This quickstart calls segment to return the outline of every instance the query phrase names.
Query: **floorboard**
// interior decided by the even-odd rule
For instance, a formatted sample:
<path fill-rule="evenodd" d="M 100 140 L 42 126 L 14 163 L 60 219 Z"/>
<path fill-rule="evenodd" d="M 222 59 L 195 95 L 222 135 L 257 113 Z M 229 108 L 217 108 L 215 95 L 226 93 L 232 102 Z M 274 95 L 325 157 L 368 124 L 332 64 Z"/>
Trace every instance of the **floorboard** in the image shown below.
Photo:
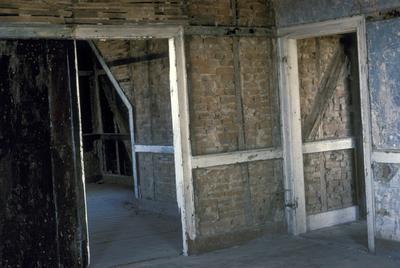
<path fill-rule="evenodd" d="M 180 268 L 184 267 L 203 268 L 219 268 L 223 267 L 236 268 L 281 268 L 285 267 L 302 268 L 373 268 L 377 267 L 388 268 L 400 268 L 400 260 L 395 254 L 400 252 L 400 243 L 393 243 L 385 248 L 391 251 L 382 252 L 380 249 L 377 255 L 369 254 L 366 245 L 366 227 L 364 222 L 360 222 L 345 225 L 342 225 L 311 232 L 303 236 L 275 235 L 268 235 L 252 241 L 246 244 L 197 256 L 183 257 L 184 256 L 148 261 L 120 266 L 126 268 Z"/>

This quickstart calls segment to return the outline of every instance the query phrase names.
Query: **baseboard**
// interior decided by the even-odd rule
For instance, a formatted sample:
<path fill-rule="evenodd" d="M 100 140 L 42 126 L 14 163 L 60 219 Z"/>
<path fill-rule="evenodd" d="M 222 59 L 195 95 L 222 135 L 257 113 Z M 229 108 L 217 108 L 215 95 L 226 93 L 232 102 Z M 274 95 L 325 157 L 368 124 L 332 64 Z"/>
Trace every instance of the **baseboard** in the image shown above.
<path fill-rule="evenodd" d="M 336 210 L 331 211 L 307 216 L 307 230 L 310 231 L 319 229 L 329 227 L 336 225 L 341 224 L 352 222 L 358 220 L 359 216 L 359 211 L 358 206 L 352 206 L 352 207 Z"/>

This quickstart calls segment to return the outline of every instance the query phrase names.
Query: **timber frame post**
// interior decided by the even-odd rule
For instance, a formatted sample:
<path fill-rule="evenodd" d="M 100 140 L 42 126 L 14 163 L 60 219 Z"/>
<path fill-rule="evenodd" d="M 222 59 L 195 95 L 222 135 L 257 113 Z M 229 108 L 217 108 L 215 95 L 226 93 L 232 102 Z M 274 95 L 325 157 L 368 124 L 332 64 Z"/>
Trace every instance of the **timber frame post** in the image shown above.
<path fill-rule="evenodd" d="M 180 25 L 166 25 L 154 24 L 139 25 L 135 24 L 119 25 L 49 25 L 30 23 L 32 24 L 0 23 L 0 39 L 45 39 L 68 40 L 102 40 L 104 39 L 127 40 L 157 38 L 169 40 L 170 80 L 171 108 L 172 112 L 173 132 L 174 148 L 166 148 L 168 153 L 174 151 L 177 199 L 178 206 L 180 210 L 182 226 L 183 254 L 188 256 L 188 246 L 189 240 L 195 240 L 196 234 L 192 170 L 192 157 L 190 141 L 189 122 L 189 107 L 184 42 L 184 27 Z M 86 204 L 86 195 L 83 214 L 87 217 Z M 162 150 L 164 153 L 165 148 L 150 148 L 152 150 Z M 85 179 L 83 173 L 82 182 L 84 187 Z M 80 138 L 82 142 L 82 132 L 80 129 Z M 146 152 L 149 148 L 140 148 Z M 75 204 L 80 208 L 84 204 Z M 82 229 L 87 229 L 87 226 Z"/>
<path fill-rule="evenodd" d="M 279 55 L 278 59 L 279 69 L 279 81 L 281 104 L 285 183 L 287 205 L 293 205 L 294 209 L 288 209 L 286 214 L 289 232 L 296 235 L 306 232 L 307 228 L 304 193 L 303 152 L 301 138 L 300 111 L 299 106 L 300 102 L 298 94 L 299 90 L 299 82 L 297 60 L 297 51 L 296 40 L 306 38 L 347 33 L 356 33 L 357 37 L 360 80 L 360 101 L 362 128 L 362 145 L 367 214 L 368 234 L 368 247 L 371 252 L 375 252 L 375 207 L 371 161 L 372 149 L 370 104 L 368 84 L 367 49 L 365 19 L 363 15 L 354 17 L 289 27 L 278 29 L 278 45 Z"/>

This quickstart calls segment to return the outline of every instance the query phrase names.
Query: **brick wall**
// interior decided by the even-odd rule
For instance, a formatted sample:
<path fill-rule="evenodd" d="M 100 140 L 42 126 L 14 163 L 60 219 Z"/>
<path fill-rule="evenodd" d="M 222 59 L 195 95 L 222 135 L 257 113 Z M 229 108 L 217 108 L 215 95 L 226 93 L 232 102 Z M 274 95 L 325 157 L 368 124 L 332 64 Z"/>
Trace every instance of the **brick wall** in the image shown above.
<path fill-rule="evenodd" d="M 275 25 L 275 19 L 272 5 L 270 1 L 264 0 L 196 0 L 187 0 L 187 7 L 190 25 L 201 25 L 206 26 L 211 25 L 228 26 L 235 25 L 237 20 L 239 26 L 248 26 L 250 27 Z"/>
<path fill-rule="evenodd" d="M 187 9 L 189 17 L 190 24 L 195 25 L 229 25 L 232 23 L 231 0 L 189 0 Z"/>
<path fill-rule="evenodd" d="M 188 39 L 189 52 L 191 89 L 190 94 L 192 152 L 196 155 L 234 151 L 238 149 L 239 122 L 237 116 L 236 98 L 234 82 L 233 51 L 233 42 L 232 38 L 224 37 L 207 37 L 195 36 Z"/>
<path fill-rule="evenodd" d="M 275 51 L 276 47 L 273 39 L 265 37 L 246 37 L 193 35 L 186 37 L 186 46 L 188 67 L 191 141 L 193 155 L 203 155 L 263 148 L 280 147 L 278 95 L 278 88 L 276 84 Z M 282 171 L 282 164 L 280 160 L 274 161 L 262 161 L 193 170 L 194 190 L 197 231 L 197 238 L 193 242 L 191 250 L 196 251 L 210 250 L 217 247 L 230 245 L 253 237 L 257 231 L 273 232 L 280 228 L 284 230 L 284 201 Z M 268 1 L 221 1 L 190 1 L 188 6 L 190 21 L 192 25 L 259 26 L 267 26 L 273 24 L 274 19 Z"/>
<path fill-rule="evenodd" d="M 281 162 L 280 160 L 274 161 L 261 161 L 236 165 L 230 165 L 194 170 L 194 182 L 196 211 L 198 219 L 198 233 L 201 238 L 220 235 L 243 230 L 255 229 L 273 223 L 281 224 L 284 228 L 284 197 Z M 247 173 L 247 176 L 243 176 L 243 171 Z"/>
<path fill-rule="evenodd" d="M 280 146 L 280 134 L 278 112 L 278 97 L 277 99 L 278 90 L 274 80 L 275 76 L 274 62 L 274 40 L 262 37 L 241 37 L 239 43 L 239 53 L 241 86 L 243 122 L 243 129 L 246 149 L 254 149 Z"/>
<path fill-rule="evenodd" d="M 274 82 L 273 56 L 274 48 L 273 40 L 261 37 L 244 37 L 239 39 L 239 52 L 240 70 L 234 70 L 233 37 L 206 37 L 196 36 L 189 38 L 189 52 L 191 89 L 190 93 L 191 105 L 191 121 L 192 151 L 194 155 L 199 155 L 213 153 L 230 152 L 242 149 L 268 148 L 274 146 L 274 140 L 279 132 L 279 125 L 276 112 L 278 108 L 277 99 L 277 88 Z M 240 77 L 240 86 L 241 90 L 239 98 L 235 88 L 235 71 Z M 240 134 L 245 138 L 240 145 Z"/>
<path fill-rule="evenodd" d="M 236 0 L 238 25 L 243 26 L 253 27 L 262 26 L 275 26 L 275 15 L 274 10 L 272 5 L 272 1 L 260 0 Z"/>
<path fill-rule="evenodd" d="M 347 150 L 343 151 L 339 151 L 309 154 L 304 155 L 304 170 L 306 201 L 306 210 L 309 215 L 328 211 L 338 209 L 350 207 L 356 204 L 355 180 L 354 165 L 354 156 L 352 150 Z"/>

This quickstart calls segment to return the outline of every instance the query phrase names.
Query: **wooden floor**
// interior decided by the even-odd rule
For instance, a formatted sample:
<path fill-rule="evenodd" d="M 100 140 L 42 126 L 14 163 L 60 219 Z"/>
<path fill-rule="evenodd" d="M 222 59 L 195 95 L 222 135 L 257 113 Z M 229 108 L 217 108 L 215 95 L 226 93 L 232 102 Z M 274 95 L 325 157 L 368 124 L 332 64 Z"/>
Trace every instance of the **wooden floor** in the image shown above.
<path fill-rule="evenodd" d="M 286 268 L 400 268 L 400 243 L 384 241 L 377 241 L 377 254 L 369 254 L 367 247 L 367 231 L 365 222 L 356 222 L 354 223 L 341 225 L 310 232 L 305 235 L 299 236 L 293 236 L 281 234 L 271 235 L 264 236 L 239 246 L 195 256 L 185 257 L 181 256 L 177 257 L 161 259 L 128 265 L 121 267 L 130 268 L 205 268 Z"/>
<path fill-rule="evenodd" d="M 133 193 L 131 189 L 113 185 L 99 184 L 87 184 L 87 195 L 90 249 L 91 259 L 91 267 L 110 267 L 147 260 L 161 258 L 179 256 L 182 250 L 182 241 L 180 219 L 175 217 L 165 216 L 139 211 L 132 206 Z"/>

